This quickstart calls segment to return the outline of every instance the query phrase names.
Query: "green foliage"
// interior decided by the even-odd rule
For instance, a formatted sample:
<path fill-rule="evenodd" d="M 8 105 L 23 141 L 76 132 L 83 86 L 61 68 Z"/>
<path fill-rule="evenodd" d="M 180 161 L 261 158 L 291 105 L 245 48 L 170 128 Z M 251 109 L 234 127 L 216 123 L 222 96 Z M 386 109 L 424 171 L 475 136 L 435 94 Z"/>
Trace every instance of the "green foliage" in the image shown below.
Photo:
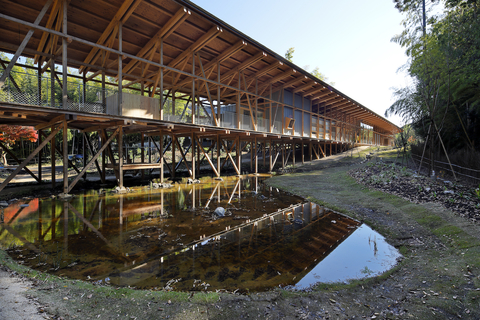
<path fill-rule="evenodd" d="M 448 150 L 459 149 L 466 146 L 473 146 L 472 140 L 476 143 L 476 147 L 480 146 L 480 132 L 478 128 L 480 116 L 480 22 L 477 1 L 465 0 L 444 0 L 445 12 L 441 15 L 428 17 L 425 35 L 422 26 L 421 1 L 405 0 L 395 0 L 396 7 L 406 15 L 403 25 L 404 29 L 402 33 L 393 37 L 392 41 L 402 46 L 410 58 L 406 68 L 413 80 L 410 86 L 396 89 L 394 93 L 396 100 L 386 111 L 384 115 L 396 114 L 402 117 L 407 123 L 412 121 L 412 126 L 420 137 L 426 138 L 427 134 L 427 129 L 433 120 L 441 130 L 442 138 Z M 427 1 L 427 5 L 441 3 L 437 1 Z"/>
<path fill-rule="evenodd" d="M 474 190 L 474 195 L 478 198 L 476 199 L 480 200 L 480 184 L 479 187 Z"/>
<path fill-rule="evenodd" d="M 290 47 L 289 50 L 288 48 L 285 54 L 285 57 L 288 61 L 293 62 L 293 55 L 295 51 L 295 48 L 294 47 Z"/>

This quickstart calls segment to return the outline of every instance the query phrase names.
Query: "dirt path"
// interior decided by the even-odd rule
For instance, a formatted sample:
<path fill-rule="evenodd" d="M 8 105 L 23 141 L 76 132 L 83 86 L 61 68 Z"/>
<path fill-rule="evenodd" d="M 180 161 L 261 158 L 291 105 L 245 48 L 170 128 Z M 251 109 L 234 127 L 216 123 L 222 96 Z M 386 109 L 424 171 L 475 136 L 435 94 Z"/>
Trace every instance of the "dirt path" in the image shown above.
<path fill-rule="evenodd" d="M 265 293 L 242 295 L 223 293 L 182 293 L 158 291 L 143 291 L 121 288 L 104 287 L 85 282 L 68 280 L 31 272 L 29 276 L 36 277 L 35 288 L 27 291 L 51 314 L 67 319 L 248 319 L 256 318 L 279 319 L 480 319 L 480 227 L 469 222 L 436 205 L 426 204 L 421 205 L 359 185 L 348 174 L 349 170 L 363 166 L 358 159 L 345 158 L 341 161 L 316 161 L 298 169 L 297 173 L 275 177 L 269 180 L 270 184 L 293 192 L 364 221 L 385 236 L 388 242 L 398 248 L 404 256 L 403 261 L 394 269 L 379 277 L 347 283 L 320 285 L 307 292 L 294 292 L 277 289 Z M 0 253 L 0 263 L 15 267 L 11 260 Z M 0 288 L 5 286 L 0 281 Z"/>
<path fill-rule="evenodd" d="M 42 310 L 39 305 L 35 300 L 27 298 L 28 292 L 32 284 L 31 281 L 23 279 L 10 271 L 0 267 L 0 319 L 31 319 L 35 320 L 42 319 L 49 319 L 47 315 L 42 314 L 39 310 Z"/>

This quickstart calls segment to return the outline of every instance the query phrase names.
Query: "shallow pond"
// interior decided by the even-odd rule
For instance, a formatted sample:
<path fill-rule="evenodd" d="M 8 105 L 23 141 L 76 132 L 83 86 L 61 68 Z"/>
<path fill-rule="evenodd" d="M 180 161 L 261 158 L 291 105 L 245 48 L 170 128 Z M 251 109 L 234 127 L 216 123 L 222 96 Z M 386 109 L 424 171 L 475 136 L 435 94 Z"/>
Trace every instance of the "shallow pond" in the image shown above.
<path fill-rule="evenodd" d="M 119 194 L 111 190 L 90 190 L 82 192 L 67 200 L 52 198 L 17 201 L 1 211 L 0 234 L 0 247 L 6 250 L 14 259 L 35 269 L 67 277 L 120 286 L 174 290 L 196 290 L 263 291 L 277 286 L 304 289 L 318 282 L 343 281 L 376 275 L 388 270 L 396 263 L 399 253 L 385 242 L 382 236 L 357 221 L 261 183 L 269 176 L 244 176 L 240 177 L 224 177 L 222 181 L 204 177 L 199 184 L 187 184 L 185 180 L 168 188 L 159 189 L 154 185 L 131 188 L 127 194 Z"/>

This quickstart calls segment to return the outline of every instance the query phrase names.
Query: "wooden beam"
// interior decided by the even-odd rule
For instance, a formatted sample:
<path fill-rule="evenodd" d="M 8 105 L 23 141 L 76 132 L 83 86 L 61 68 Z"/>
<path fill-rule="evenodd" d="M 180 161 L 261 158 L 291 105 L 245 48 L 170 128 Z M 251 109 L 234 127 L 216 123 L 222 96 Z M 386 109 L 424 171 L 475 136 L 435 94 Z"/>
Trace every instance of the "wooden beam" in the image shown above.
<path fill-rule="evenodd" d="M 69 193 L 80 179 L 86 172 L 91 165 L 95 162 L 97 161 L 97 159 L 104 150 L 108 147 L 115 136 L 120 132 L 121 128 L 122 127 L 118 127 L 112 134 L 109 138 L 102 146 L 99 150 L 88 163 L 72 182 L 71 182 L 69 186 L 68 185 L 67 193 Z M 119 146 L 119 148 L 121 147 L 123 146 Z"/>

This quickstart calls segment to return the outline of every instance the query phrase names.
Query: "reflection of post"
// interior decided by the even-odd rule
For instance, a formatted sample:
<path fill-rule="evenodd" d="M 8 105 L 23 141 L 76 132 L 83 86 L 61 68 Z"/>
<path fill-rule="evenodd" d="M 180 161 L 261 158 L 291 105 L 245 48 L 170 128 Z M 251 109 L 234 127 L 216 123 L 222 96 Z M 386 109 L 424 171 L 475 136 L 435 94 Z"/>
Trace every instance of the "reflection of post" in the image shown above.
<path fill-rule="evenodd" d="M 163 216 L 164 212 L 164 191 L 162 187 L 161 192 L 161 216 Z"/>
<path fill-rule="evenodd" d="M 54 200 L 52 200 L 51 203 L 51 239 L 53 240 L 55 239 L 56 231 L 56 223 L 54 223 L 56 219 L 56 204 L 55 206 L 56 201 Z"/>
<path fill-rule="evenodd" d="M 68 252 L 68 205 L 69 205 L 68 201 L 64 201 L 63 203 L 64 217 L 64 227 L 63 225 L 64 231 L 64 251 L 63 251 L 65 255 L 66 256 Z"/>
<path fill-rule="evenodd" d="M 220 181 L 217 181 L 216 185 L 207 202 L 205 206 L 205 208 L 209 208 L 208 207 L 212 199 L 215 195 L 218 189 L 218 197 L 220 197 L 220 193 L 219 189 Z M 220 202 L 220 199 L 218 199 L 218 202 Z"/>
<path fill-rule="evenodd" d="M 38 208 L 38 240 L 41 241 L 42 239 L 42 201 L 39 201 Z"/>
<path fill-rule="evenodd" d="M 194 184 L 192 184 L 192 208 L 195 208 L 196 206 L 196 185 Z"/>
<path fill-rule="evenodd" d="M 231 203 L 231 201 L 237 190 L 238 187 L 239 190 L 239 196 L 240 194 L 240 189 L 242 188 L 239 188 L 240 183 L 241 179 L 239 177 L 237 181 L 237 182 L 233 191 L 228 202 L 229 203 Z"/>
<path fill-rule="evenodd" d="M 123 225 L 123 195 L 120 195 L 119 198 L 119 223 L 121 227 L 122 223 Z M 122 228 L 120 227 L 120 233 L 121 235 Z"/>

